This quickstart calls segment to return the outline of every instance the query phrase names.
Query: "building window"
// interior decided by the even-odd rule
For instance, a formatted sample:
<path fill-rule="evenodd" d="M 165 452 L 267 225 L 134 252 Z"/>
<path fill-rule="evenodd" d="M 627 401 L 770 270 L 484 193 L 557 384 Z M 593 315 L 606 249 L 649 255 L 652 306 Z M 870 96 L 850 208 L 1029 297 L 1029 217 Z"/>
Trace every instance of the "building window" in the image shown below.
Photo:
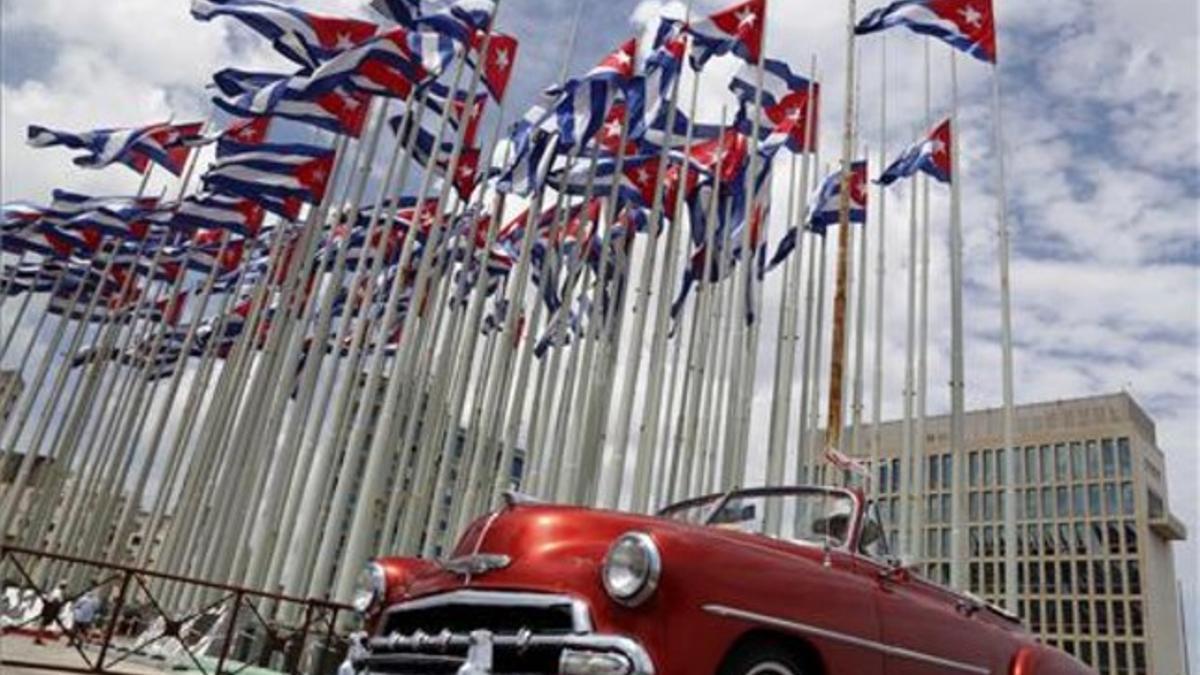
<path fill-rule="evenodd" d="M 1036 489 L 1025 489 L 1025 511 L 1024 515 L 1026 519 L 1033 520 L 1038 517 L 1037 508 L 1037 493 Z"/>
<path fill-rule="evenodd" d="M 969 465 L 969 485 L 973 487 L 979 485 L 979 452 L 971 452 L 969 455 L 968 467 Z"/>
<path fill-rule="evenodd" d="M 970 492 L 968 500 L 969 505 L 968 510 L 969 519 L 976 522 L 979 518 L 980 505 L 979 504 L 979 492 Z"/>
<path fill-rule="evenodd" d="M 1118 514 L 1119 510 L 1117 494 L 1117 486 L 1113 483 L 1105 483 L 1104 488 L 1106 515 L 1112 516 Z"/>
<path fill-rule="evenodd" d="M 1103 601 L 1095 601 L 1094 608 L 1094 615 L 1097 633 L 1103 635 L 1108 635 L 1109 629 L 1107 607 L 1107 603 Z"/>
<path fill-rule="evenodd" d="M 1045 519 L 1053 518 L 1055 514 L 1053 493 L 1049 487 L 1043 487 L 1041 490 L 1042 512 L 1042 517 Z"/>
<path fill-rule="evenodd" d="M 1058 588 L 1056 580 L 1056 568 L 1054 562 L 1045 562 L 1043 567 L 1044 577 L 1044 586 L 1046 594 L 1056 594 Z"/>
<path fill-rule="evenodd" d="M 1093 440 L 1086 441 L 1087 467 L 1087 475 L 1089 479 L 1094 479 L 1099 477 L 1100 473 L 1100 456 L 1097 442 Z"/>
<path fill-rule="evenodd" d="M 1071 534 L 1072 530 L 1070 525 L 1066 523 L 1060 523 L 1058 526 L 1059 540 L 1059 552 L 1064 555 L 1070 554 L 1075 547 Z"/>
<path fill-rule="evenodd" d="M 1137 533 L 1135 525 L 1133 521 L 1128 520 L 1124 522 L 1125 538 L 1125 547 L 1126 553 L 1133 554 L 1137 553 L 1138 549 L 1137 537 Z"/>
<path fill-rule="evenodd" d="M 1092 561 L 1092 577 L 1094 594 L 1099 595 L 1104 595 L 1107 591 L 1106 575 L 1105 571 L 1106 567 L 1103 561 Z"/>
<path fill-rule="evenodd" d="M 1127 673 L 1129 667 L 1127 645 L 1124 643 L 1115 643 L 1115 661 L 1116 671 L 1119 673 Z"/>
<path fill-rule="evenodd" d="M 1029 588 L 1029 592 L 1035 594 L 1041 592 L 1040 571 L 1040 565 L 1036 562 L 1032 563 L 1026 563 Z"/>
<path fill-rule="evenodd" d="M 1048 483 L 1052 480 L 1052 472 L 1054 463 L 1052 451 L 1052 446 L 1045 445 L 1040 447 L 1041 471 L 1041 482 Z"/>
<path fill-rule="evenodd" d="M 1086 595 L 1089 591 L 1089 584 L 1088 563 L 1085 561 L 1076 561 L 1076 586 L 1078 593 Z"/>
<path fill-rule="evenodd" d="M 928 457 L 928 468 L 927 483 L 932 489 L 936 489 L 940 482 L 939 475 L 939 460 L 937 456 Z"/>
<path fill-rule="evenodd" d="M 1057 514 L 1059 518 L 1066 518 L 1070 517 L 1070 501 L 1068 488 L 1064 486 L 1058 486 L 1056 490 Z"/>
<path fill-rule="evenodd" d="M 1035 524 L 1031 524 L 1027 526 L 1027 548 L 1030 555 L 1038 555 L 1041 547 L 1040 542 L 1039 527 Z"/>
<path fill-rule="evenodd" d="M 1092 646 L 1090 642 L 1083 641 L 1079 645 L 1079 657 L 1086 665 L 1093 665 L 1092 656 Z"/>
<path fill-rule="evenodd" d="M 1077 517 L 1084 517 L 1086 514 L 1086 500 L 1084 487 L 1080 485 L 1075 485 L 1072 489 L 1072 516 Z"/>
<path fill-rule="evenodd" d="M 979 532 L 977 527 L 969 527 L 969 541 L 970 553 L 972 557 L 978 557 L 980 553 L 980 549 Z"/>
<path fill-rule="evenodd" d="M 948 453 L 944 453 L 942 456 L 942 488 L 949 490 L 951 487 L 952 469 L 953 459 L 952 455 Z"/>
<path fill-rule="evenodd" d="M 1097 661 L 1098 665 L 1098 669 L 1102 675 L 1110 675 L 1111 671 L 1110 668 L 1111 664 L 1108 647 L 1108 643 L 1097 643 L 1097 653 L 1098 657 Z"/>
<path fill-rule="evenodd" d="M 1087 487 L 1088 493 L 1088 509 L 1091 516 L 1096 517 L 1101 515 L 1101 495 L 1099 485 L 1092 484 Z"/>
<path fill-rule="evenodd" d="M 1035 483 L 1038 475 L 1037 464 L 1037 449 L 1032 446 L 1027 446 L 1024 451 L 1025 457 L 1025 467 L 1024 474 L 1025 482 L 1029 484 Z"/>
<path fill-rule="evenodd" d="M 1142 602 L 1139 600 L 1134 600 L 1130 602 L 1130 624 L 1132 635 L 1140 637 L 1144 635 L 1144 615 Z"/>
<path fill-rule="evenodd" d="M 1069 480 L 1069 459 L 1065 444 L 1057 444 L 1055 447 L 1055 477 L 1057 481 L 1061 482 Z"/>
<path fill-rule="evenodd" d="M 1121 553 L 1120 532 L 1117 522 L 1113 521 L 1107 521 L 1106 526 L 1108 541 L 1108 552 L 1112 555 L 1117 555 Z"/>
<path fill-rule="evenodd" d="M 1054 600 L 1046 602 L 1045 609 L 1045 632 L 1055 634 L 1059 632 L 1059 626 L 1057 612 L 1057 606 Z"/>
<path fill-rule="evenodd" d="M 989 521 L 996 519 L 997 512 L 995 505 L 995 493 L 990 491 L 983 494 L 983 516 L 984 520 Z"/>
<path fill-rule="evenodd" d="M 1042 628 L 1041 619 L 1040 602 L 1036 600 L 1031 600 L 1029 607 L 1029 613 L 1028 618 L 1030 630 L 1035 633 L 1040 633 Z"/>
<path fill-rule="evenodd" d="M 1071 442 L 1070 449 L 1073 479 L 1076 481 L 1081 481 L 1085 479 L 1086 473 L 1086 461 L 1083 446 L 1080 442 Z"/>
<path fill-rule="evenodd" d="M 1055 533 L 1054 526 L 1051 524 L 1044 524 L 1042 530 L 1044 551 L 1046 555 L 1054 555 L 1056 550 Z"/>
<path fill-rule="evenodd" d="M 1132 482 L 1126 481 L 1121 484 L 1121 491 L 1122 513 L 1125 515 L 1133 515 L 1134 511 L 1134 495 Z"/>
<path fill-rule="evenodd" d="M 1004 449 L 997 449 L 995 452 L 995 472 L 997 485 L 1006 485 L 1006 478 L 1008 470 L 1007 462 L 1008 452 Z"/>
<path fill-rule="evenodd" d="M 1118 461 L 1120 472 L 1121 477 L 1128 477 L 1132 476 L 1132 463 L 1129 440 L 1128 438 L 1122 437 L 1117 440 Z"/>
<path fill-rule="evenodd" d="M 1140 595 L 1142 591 L 1141 587 L 1139 565 L 1136 560 L 1127 560 L 1126 570 L 1127 574 L 1126 579 L 1128 583 L 1129 593 L 1135 595 Z"/>
<path fill-rule="evenodd" d="M 1116 475 L 1116 462 L 1114 445 L 1112 439 L 1102 439 L 1101 444 L 1103 467 L 1103 474 L 1107 479 Z"/>
<path fill-rule="evenodd" d="M 1122 566 L 1119 560 L 1110 561 L 1109 574 L 1109 583 L 1111 591 L 1114 595 L 1124 594 L 1124 585 L 1122 581 L 1123 573 Z"/>
<path fill-rule="evenodd" d="M 1165 509 L 1162 498 L 1159 494 L 1152 490 L 1148 490 L 1148 515 L 1150 519 L 1159 519 L 1163 517 Z"/>
<path fill-rule="evenodd" d="M 1062 632 L 1069 634 L 1074 633 L 1074 623 L 1070 601 L 1062 600 L 1060 604 Z"/>
<path fill-rule="evenodd" d="M 995 543 L 993 526 L 985 526 L 983 529 L 983 539 L 984 555 L 990 557 L 995 555 Z"/>
<path fill-rule="evenodd" d="M 1076 606 L 1078 613 L 1078 632 L 1083 635 L 1087 635 L 1091 633 L 1091 620 L 1090 603 L 1086 600 L 1081 602 L 1077 602 Z"/>
<path fill-rule="evenodd" d="M 1076 521 L 1074 524 L 1075 541 L 1076 553 L 1080 555 L 1086 555 L 1087 551 L 1087 532 L 1086 525 L 1080 521 Z"/>
<path fill-rule="evenodd" d="M 1074 590 L 1074 586 L 1072 576 L 1072 566 L 1070 562 L 1059 562 L 1059 579 L 1063 592 L 1069 594 Z"/>
<path fill-rule="evenodd" d="M 982 453 L 982 484 L 985 486 L 992 486 L 996 483 L 993 483 L 993 454 L 991 450 L 984 450 Z"/>
<path fill-rule="evenodd" d="M 1147 665 L 1146 660 L 1145 647 L 1143 643 L 1133 643 L 1133 650 L 1134 673 L 1138 675 L 1144 675 L 1147 671 Z"/>

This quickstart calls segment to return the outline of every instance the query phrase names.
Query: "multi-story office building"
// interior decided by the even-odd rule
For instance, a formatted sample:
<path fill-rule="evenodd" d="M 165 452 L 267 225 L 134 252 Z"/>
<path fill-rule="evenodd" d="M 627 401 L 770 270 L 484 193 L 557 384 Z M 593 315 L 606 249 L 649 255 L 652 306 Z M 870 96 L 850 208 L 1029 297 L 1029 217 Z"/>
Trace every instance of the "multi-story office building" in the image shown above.
<path fill-rule="evenodd" d="M 1070 652 L 1105 675 L 1179 675 L 1184 673 L 1182 632 L 1172 543 L 1186 538 L 1186 527 L 1168 511 L 1165 458 L 1156 441 L 1155 424 L 1127 393 L 1017 406 L 1015 418 L 1017 516 L 1019 536 L 1009 543 L 1004 526 L 1007 463 L 1003 443 L 1003 410 L 991 409 L 966 413 L 965 483 L 960 503 L 966 515 L 960 535 L 967 566 L 965 578 L 971 592 L 1002 606 L 1006 589 L 1004 558 L 1007 545 L 1015 544 L 1018 556 L 1018 614 L 1042 640 Z M 949 446 L 950 420 L 946 415 L 926 420 L 924 442 L 914 440 L 922 470 L 913 474 L 913 530 L 920 531 L 906 550 L 933 580 L 948 582 L 951 563 L 952 458 Z M 880 462 L 872 474 L 883 517 L 898 526 L 903 503 L 901 458 L 904 424 L 896 420 L 880 426 Z M 873 429 L 861 430 L 865 458 L 875 457 Z"/>

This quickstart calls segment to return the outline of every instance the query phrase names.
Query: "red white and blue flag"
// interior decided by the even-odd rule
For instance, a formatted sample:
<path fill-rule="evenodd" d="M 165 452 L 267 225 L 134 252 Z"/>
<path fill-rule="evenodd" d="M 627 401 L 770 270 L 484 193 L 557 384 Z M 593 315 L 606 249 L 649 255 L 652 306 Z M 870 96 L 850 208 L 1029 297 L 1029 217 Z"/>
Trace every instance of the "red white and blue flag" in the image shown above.
<path fill-rule="evenodd" d="M 879 31 L 896 26 L 903 25 L 918 33 L 939 38 L 958 49 L 988 63 L 995 63 L 997 58 L 995 25 L 992 0 L 898 0 L 885 7 L 870 12 L 856 26 L 855 33 L 860 35 Z"/>
<path fill-rule="evenodd" d="M 825 180 L 813 202 L 808 221 L 809 226 L 814 232 L 823 233 L 828 226 L 839 223 L 843 173 L 839 171 L 831 175 Z M 851 163 L 849 178 L 849 222 L 862 224 L 866 222 L 867 212 L 867 160 L 858 160 Z"/>
<path fill-rule="evenodd" d="M 200 133 L 203 125 L 199 123 L 175 125 L 163 123 L 138 128 L 104 129 L 78 133 L 59 131 L 35 125 L 28 126 L 27 141 L 30 146 L 37 148 L 60 146 L 86 151 L 86 154 L 74 158 L 73 162 L 78 166 L 89 168 L 103 168 L 115 163 L 123 164 L 139 172 L 144 172 L 152 160 L 179 176 L 193 146 L 205 142 Z"/>
<path fill-rule="evenodd" d="M 761 53 L 766 0 L 747 0 L 710 16 L 702 21 L 689 25 L 687 30 L 694 38 L 694 47 L 690 59 L 693 69 L 700 70 L 711 57 L 732 53 L 751 63 L 757 63 Z"/>
<path fill-rule="evenodd" d="M 169 223 L 172 228 L 188 232 L 201 229 L 224 230 L 246 237 L 257 236 L 264 218 L 264 208 L 254 201 L 243 197 L 217 194 L 202 194 L 187 197 L 178 207 Z"/>
<path fill-rule="evenodd" d="M 786 146 L 794 153 L 813 152 L 818 132 L 819 85 L 793 73 L 787 63 L 773 59 L 765 59 L 760 101 L 755 84 L 757 67 L 746 63 L 728 85 L 740 101 L 740 109 L 734 125 L 740 132 L 752 135 L 756 108 L 760 139 L 765 139 L 776 133 L 786 133 Z"/>
<path fill-rule="evenodd" d="M 939 124 L 924 138 L 910 147 L 886 169 L 877 182 L 883 185 L 889 185 L 902 178 L 909 177 L 921 170 L 942 183 L 950 183 L 952 176 L 952 134 L 951 119 L 946 119 Z"/>
<path fill-rule="evenodd" d="M 323 62 L 374 37 L 379 31 L 379 26 L 370 22 L 350 18 L 323 16 L 302 11 L 292 6 L 284 6 L 261 0 L 192 0 L 191 14 L 199 20 L 208 21 L 217 16 L 227 16 L 237 20 L 270 40 L 277 51 L 306 71 L 314 70 Z"/>
<path fill-rule="evenodd" d="M 336 133 L 358 138 L 363 131 L 371 98 L 370 94 L 352 88 L 340 88 L 313 94 L 292 88 L 284 81 L 282 91 L 269 88 L 273 85 L 289 79 L 286 75 L 248 72 L 235 69 L 225 69 L 214 74 L 214 81 L 225 97 L 215 97 L 211 100 L 217 107 L 234 116 L 252 118 L 258 115 L 258 111 L 268 107 L 273 116 L 309 124 Z M 259 96 L 274 97 L 273 104 L 254 101 Z"/>
<path fill-rule="evenodd" d="M 207 189 L 252 199 L 267 209 L 290 218 L 296 216 L 290 208 L 300 202 L 315 204 L 322 200 L 332 173 L 333 150 L 299 144 L 267 144 L 243 146 L 230 142 L 224 145 L 216 161 L 202 179 Z"/>

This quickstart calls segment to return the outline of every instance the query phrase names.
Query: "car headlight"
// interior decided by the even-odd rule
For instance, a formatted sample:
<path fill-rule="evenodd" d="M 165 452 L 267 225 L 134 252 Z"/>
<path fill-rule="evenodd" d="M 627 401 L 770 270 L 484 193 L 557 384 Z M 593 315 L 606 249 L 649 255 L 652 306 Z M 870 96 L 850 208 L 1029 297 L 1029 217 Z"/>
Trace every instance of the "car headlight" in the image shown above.
<path fill-rule="evenodd" d="M 386 592 L 386 576 L 382 566 L 374 562 L 369 562 L 358 577 L 352 603 L 353 607 L 361 614 L 366 614 L 382 601 Z"/>
<path fill-rule="evenodd" d="M 662 570 L 661 556 L 657 547 L 650 535 L 638 532 L 631 532 L 620 536 L 611 546 L 605 558 L 602 573 L 603 583 L 607 593 L 618 603 L 628 606 L 637 606 L 652 596 L 658 586 Z"/>

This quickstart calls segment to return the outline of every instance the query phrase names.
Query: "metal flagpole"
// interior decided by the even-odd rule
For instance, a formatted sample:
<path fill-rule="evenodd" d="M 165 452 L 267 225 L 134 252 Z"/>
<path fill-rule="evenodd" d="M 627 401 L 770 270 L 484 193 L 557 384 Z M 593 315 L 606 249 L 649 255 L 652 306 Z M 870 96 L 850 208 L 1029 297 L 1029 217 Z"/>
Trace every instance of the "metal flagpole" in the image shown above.
<path fill-rule="evenodd" d="M 960 140 L 958 123 L 957 50 L 950 50 L 951 98 L 951 129 L 952 133 L 951 152 L 952 170 L 950 214 L 951 222 L 949 241 L 951 326 L 951 366 L 950 389 L 951 416 L 950 425 L 951 483 L 952 505 L 951 516 L 951 587 L 966 590 L 966 569 L 965 492 L 966 466 L 964 406 L 965 408 L 963 335 L 964 331 L 963 300 L 963 252 L 961 210 Z"/>
<path fill-rule="evenodd" d="M 910 555 L 913 549 L 911 524 L 912 512 L 920 509 L 920 501 L 912 503 L 912 470 L 923 467 L 922 461 L 913 462 L 914 440 L 914 365 L 915 347 L 917 256 L 917 229 L 918 181 L 913 179 L 910 186 L 909 256 L 907 275 L 907 307 L 905 381 L 903 393 L 903 406 L 904 416 L 902 426 L 901 499 L 900 504 L 898 550 L 901 556 Z"/>
<path fill-rule="evenodd" d="M 817 303 L 812 335 L 813 341 L 813 358 L 811 363 L 812 369 L 810 387 L 810 404 L 808 430 L 808 445 L 809 453 L 802 458 L 808 461 L 809 477 L 813 483 L 817 483 L 817 469 L 819 465 L 815 451 L 820 448 L 821 437 L 819 408 L 821 400 L 820 387 L 822 370 L 824 341 L 821 334 L 821 330 L 824 324 L 825 309 L 827 296 L 827 256 L 828 245 L 827 232 L 814 233 L 819 239 L 816 288 L 817 292 Z M 797 472 L 802 472 L 801 464 L 798 466 Z M 829 167 L 827 163 L 825 173 L 829 173 Z"/>
<path fill-rule="evenodd" d="M 1018 460 L 1014 437 L 1015 422 L 1010 270 L 1010 237 L 1008 221 L 1003 128 L 1000 73 L 998 65 L 994 65 L 992 75 L 992 93 L 994 144 L 996 160 L 997 216 L 999 275 L 1001 305 L 1003 402 L 1004 406 L 1003 433 L 1006 453 L 1005 508 L 1005 608 L 1016 613 L 1018 595 L 1017 542 L 1020 536 L 1017 526 L 1017 499 L 1016 481 Z M 951 140 L 957 145 L 958 137 Z M 957 173 L 952 180 L 958 181 Z"/>
<path fill-rule="evenodd" d="M 922 222 L 920 264 L 920 276 L 918 287 L 920 314 L 918 319 L 917 388 L 916 400 L 917 416 L 915 446 L 915 455 L 919 463 L 929 462 L 926 445 L 928 341 L 930 250 L 930 177 L 920 176 L 922 197 Z M 924 128 L 928 129 L 932 125 L 931 113 L 930 38 L 924 38 L 923 43 L 925 75 L 924 82 L 925 123 Z M 921 552 L 925 541 L 923 534 L 922 513 L 919 508 L 912 513 L 914 535 L 912 540 L 918 559 L 932 552 Z M 916 473 L 913 487 L 915 494 L 924 494 L 923 485 L 926 473 L 924 468 Z"/>
<path fill-rule="evenodd" d="M 843 374 L 847 343 L 846 322 L 848 278 L 850 259 L 850 237 L 849 224 L 851 171 L 854 131 L 854 119 L 855 47 L 854 24 L 856 12 L 856 0 L 848 0 L 848 11 L 846 62 L 846 88 L 839 202 L 839 222 L 836 283 L 834 297 L 828 408 L 825 447 L 827 452 L 839 450 L 843 413 Z"/>
<path fill-rule="evenodd" d="M 775 365 L 765 481 L 765 485 L 779 485 L 785 483 L 786 451 L 785 445 L 789 418 L 789 406 L 792 378 L 794 371 L 794 353 L 789 331 L 796 308 L 791 290 L 800 271 L 794 263 L 802 254 L 802 240 L 797 232 L 797 246 L 801 248 L 792 252 L 784 264 L 783 277 L 781 284 L 782 300 L 776 335 Z M 795 221 L 795 198 L 797 175 L 797 160 L 794 154 L 790 159 L 787 184 L 788 194 L 785 223 L 790 227 Z M 777 535 L 779 531 L 778 509 L 768 510 L 769 521 L 766 530 Z"/>
<path fill-rule="evenodd" d="M 886 224 L 887 186 L 880 185 L 878 193 L 878 226 L 876 270 L 874 351 L 874 374 L 872 394 L 872 439 L 870 444 L 872 449 L 871 466 L 878 467 L 883 454 L 882 441 L 883 350 L 885 326 L 884 308 L 886 267 L 885 247 L 887 239 Z M 880 171 L 885 167 L 888 135 L 887 116 L 888 109 L 887 100 L 888 78 L 886 33 L 880 43 L 881 59 L 880 139 L 879 154 Z M 906 464 L 904 470 L 907 474 L 912 468 Z M 906 553 L 909 549 L 901 547 L 901 553 Z M 909 255 L 915 250 L 915 241 Z"/>

